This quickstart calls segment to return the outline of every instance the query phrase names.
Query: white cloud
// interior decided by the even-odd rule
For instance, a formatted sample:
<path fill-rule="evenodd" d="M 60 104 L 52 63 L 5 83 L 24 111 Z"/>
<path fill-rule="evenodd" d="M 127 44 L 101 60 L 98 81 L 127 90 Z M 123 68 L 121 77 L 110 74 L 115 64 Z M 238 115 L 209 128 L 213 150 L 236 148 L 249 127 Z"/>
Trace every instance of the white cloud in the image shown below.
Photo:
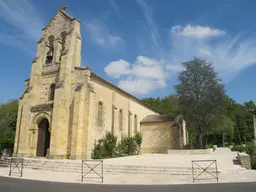
<path fill-rule="evenodd" d="M 88 34 L 90 38 L 91 41 L 98 45 L 102 47 L 108 48 L 112 48 L 116 49 L 117 48 L 121 45 L 122 41 L 121 37 L 116 35 L 111 34 L 107 27 L 99 20 L 92 19 L 85 22 L 85 26 L 86 34 Z"/>
<path fill-rule="evenodd" d="M 243 39 L 238 35 L 234 37 L 226 35 L 214 40 L 214 42 L 208 38 L 200 38 L 200 39 L 187 36 L 181 36 L 173 35 L 176 31 L 171 30 L 170 41 L 170 45 L 169 58 L 168 62 L 174 65 L 193 59 L 194 56 L 204 58 L 212 62 L 215 69 L 215 71 L 219 73 L 219 77 L 226 83 L 230 82 L 240 71 L 249 66 L 256 63 L 256 38 L 249 38 Z M 216 31 L 215 28 L 211 30 Z M 202 26 L 198 28 L 203 28 Z"/>
<path fill-rule="evenodd" d="M 183 36 L 197 38 L 202 38 L 211 37 L 222 36 L 226 34 L 226 32 L 222 30 L 218 29 L 211 28 L 207 26 L 203 26 L 197 25 L 194 26 L 189 24 L 184 27 L 183 27 L 180 25 L 175 26 L 171 28 L 171 33 L 179 36 Z"/>
<path fill-rule="evenodd" d="M 167 67 L 169 66 L 163 59 L 157 60 L 156 59 L 143 56 L 138 56 L 134 62 L 130 64 L 130 63 L 122 59 L 115 61 L 109 63 L 105 68 L 105 73 L 109 76 L 113 78 L 119 78 L 118 86 L 123 89 L 133 94 L 143 95 L 160 88 L 164 88 L 166 86 L 166 82 L 170 76 L 168 72 L 169 68 Z"/>
<path fill-rule="evenodd" d="M 114 78 L 118 78 L 122 75 L 129 75 L 131 72 L 130 68 L 130 64 L 126 61 L 122 59 L 121 59 L 117 61 L 110 62 L 109 65 L 106 66 L 104 70 L 105 72 L 105 73 Z"/>
<path fill-rule="evenodd" d="M 166 86 L 166 82 L 162 80 L 149 80 L 138 78 L 126 78 L 128 79 L 121 80 L 119 81 L 118 86 L 123 89 L 131 93 L 139 95 L 144 95 L 148 94 L 148 93 L 160 88 L 164 88 Z"/>

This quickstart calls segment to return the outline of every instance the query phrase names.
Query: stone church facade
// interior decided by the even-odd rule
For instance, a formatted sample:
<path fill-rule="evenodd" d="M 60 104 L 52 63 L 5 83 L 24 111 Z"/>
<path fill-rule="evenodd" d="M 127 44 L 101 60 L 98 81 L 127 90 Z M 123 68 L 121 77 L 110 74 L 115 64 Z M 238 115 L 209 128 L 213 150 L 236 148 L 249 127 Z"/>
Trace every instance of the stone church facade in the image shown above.
<path fill-rule="evenodd" d="M 126 136 L 132 136 L 137 132 L 145 131 L 144 144 L 145 152 L 161 152 L 168 148 L 172 148 L 171 139 L 179 140 L 177 149 L 187 142 L 187 135 L 184 126 L 174 125 L 174 119 L 169 119 L 165 121 L 159 120 L 161 116 L 159 111 L 143 103 L 135 97 L 117 87 L 98 76 L 88 68 L 80 66 L 81 62 L 81 44 L 82 38 L 80 32 L 80 22 L 65 12 L 65 6 L 56 12 L 58 13 L 54 17 L 42 31 L 42 37 L 38 43 L 36 55 L 32 62 L 31 74 L 29 79 L 25 80 L 25 87 L 24 92 L 20 98 L 13 156 L 23 157 L 46 157 L 54 159 L 87 159 L 91 158 L 91 154 L 96 140 L 101 138 L 105 135 L 106 131 L 110 131 L 120 139 Z M 155 132 L 169 135 L 165 140 L 161 139 L 151 147 L 150 140 L 154 140 Z M 177 128 L 176 135 L 171 131 L 173 126 Z M 149 116 L 156 117 L 157 121 L 153 121 Z M 156 145 L 163 141 L 159 146 Z"/>

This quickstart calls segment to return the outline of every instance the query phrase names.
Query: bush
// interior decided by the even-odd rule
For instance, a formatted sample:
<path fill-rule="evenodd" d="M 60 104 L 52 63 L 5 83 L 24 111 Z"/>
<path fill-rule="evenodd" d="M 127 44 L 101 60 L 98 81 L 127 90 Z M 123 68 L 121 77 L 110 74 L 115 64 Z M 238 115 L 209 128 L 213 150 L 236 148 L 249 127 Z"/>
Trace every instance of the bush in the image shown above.
<path fill-rule="evenodd" d="M 104 154 L 105 154 L 105 150 L 103 144 L 102 146 L 102 142 L 97 141 L 100 143 L 96 144 L 95 143 L 94 149 L 92 154 L 92 158 L 95 159 L 99 159 L 103 158 Z"/>
<path fill-rule="evenodd" d="M 94 159 L 98 159 L 114 157 L 122 156 L 127 155 L 131 155 L 138 154 L 139 148 L 142 142 L 142 137 L 140 133 L 136 133 L 134 137 L 130 137 L 124 138 L 119 142 L 117 144 L 117 137 L 112 134 L 108 132 L 104 138 L 99 140 L 98 141 L 95 145 L 94 148 L 92 155 L 93 160 Z"/>
<path fill-rule="evenodd" d="M 140 147 L 142 143 L 142 135 L 138 132 L 137 131 L 134 137 L 136 144 Z"/>
<path fill-rule="evenodd" d="M 106 154 L 105 155 L 105 156 L 110 157 L 112 157 L 113 156 L 117 141 L 117 137 L 112 134 L 109 132 L 108 132 L 103 140 L 103 145 L 105 149 Z"/>
<path fill-rule="evenodd" d="M 253 143 L 248 143 L 245 148 L 245 152 L 249 155 L 250 155 L 250 157 L 256 156 L 256 145 Z"/>
<path fill-rule="evenodd" d="M 136 154 L 138 147 L 138 146 L 134 137 L 127 137 L 125 141 L 127 146 L 127 154 L 131 155 Z"/>
<path fill-rule="evenodd" d="M 232 151 L 245 152 L 246 149 L 247 148 L 242 145 L 235 145 L 231 148 L 231 152 Z"/>
<path fill-rule="evenodd" d="M 117 137 L 108 132 L 103 139 L 99 139 L 95 144 L 94 149 L 92 154 L 92 158 L 95 159 L 100 159 L 108 157 L 112 157 L 114 154 L 115 146 L 116 148 Z"/>

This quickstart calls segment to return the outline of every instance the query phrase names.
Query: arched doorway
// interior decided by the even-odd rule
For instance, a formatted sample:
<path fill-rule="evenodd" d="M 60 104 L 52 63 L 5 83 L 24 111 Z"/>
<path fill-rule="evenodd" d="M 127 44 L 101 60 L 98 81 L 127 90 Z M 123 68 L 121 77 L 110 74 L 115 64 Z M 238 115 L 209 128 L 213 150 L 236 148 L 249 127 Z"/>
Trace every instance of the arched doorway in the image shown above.
<path fill-rule="evenodd" d="M 50 147 L 50 135 L 49 126 L 49 122 L 47 118 L 43 118 L 38 124 L 38 135 L 37 150 L 36 155 L 39 157 L 46 157 L 48 148 Z"/>

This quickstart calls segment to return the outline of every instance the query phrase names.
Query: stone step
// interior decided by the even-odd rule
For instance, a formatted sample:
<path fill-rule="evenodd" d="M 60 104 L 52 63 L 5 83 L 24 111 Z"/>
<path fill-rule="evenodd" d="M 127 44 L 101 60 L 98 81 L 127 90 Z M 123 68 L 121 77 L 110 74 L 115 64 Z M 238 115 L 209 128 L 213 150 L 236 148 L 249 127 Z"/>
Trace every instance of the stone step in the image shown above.
<path fill-rule="evenodd" d="M 160 174 L 183 175 L 191 175 L 192 173 L 192 168 L 190 167 L 166 167 L 150 166 L 128 165 L 119 165 L 103 164 L 103 173 L 114 174 Z M 56 171 L 61 172 L 74 172 L 81 173 L 82 165 L 82 163 L 80 163 L 53 161 L 30 160 L 24 159 L 23 166 L 24 168 L 38 170 Z M 8 160 L 0 160 L 0 167 L 8 167 L 10 161 Z M 217 171 L 213 168 L 208 168 L 207 170 L 213 174 Z M 88 162 L 88 163 L 90 167 L 93 167 L 98 164 L 94 162 Z M 96 172 L 101 173 L 101 165 L 99 165 L 99 166 L 95 168 Z M 89 171 L 88 167 L 84 164 L 84 172 Z M 198 169 L 199 171 L 202 169 Z"/>

